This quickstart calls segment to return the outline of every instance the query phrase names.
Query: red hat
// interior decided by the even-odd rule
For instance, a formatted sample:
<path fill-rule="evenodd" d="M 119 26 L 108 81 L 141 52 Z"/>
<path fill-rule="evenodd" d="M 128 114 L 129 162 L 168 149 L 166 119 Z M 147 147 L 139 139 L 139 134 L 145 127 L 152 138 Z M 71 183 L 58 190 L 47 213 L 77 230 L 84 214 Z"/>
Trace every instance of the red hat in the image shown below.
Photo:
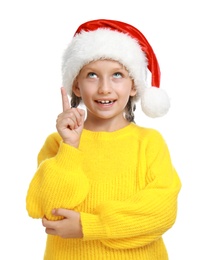
<path fill-rule="evenodd" d="M 111 59 L 117 61 L 125 66 L 134 81 L 134 84 L 137 90 L 137 95 L 133 98 L 135 102 L 141 99 L 141 104 L 143 112 L 150 117 L 157 117 L 165 115 L 168 111 L 170 106 L 170 101 L 165 91 L 160 88 L 160 68 L 154 52 L 151 46 L 143 34 L 137 29 L 131 25 L 120 21 L 101 19 L 86 22 L 79 26 L 71 42 L 68 46 L 64 53 L 62 66 L 63 80 L 63 85 L 66 89 L 68 94 L 71 95 L 72 84 L 82 67 L 92 61 L 103 59 Z M 151 86 L 148 86 L 147 79 L 147 74 L 149 70 L 151 73 Z"/>

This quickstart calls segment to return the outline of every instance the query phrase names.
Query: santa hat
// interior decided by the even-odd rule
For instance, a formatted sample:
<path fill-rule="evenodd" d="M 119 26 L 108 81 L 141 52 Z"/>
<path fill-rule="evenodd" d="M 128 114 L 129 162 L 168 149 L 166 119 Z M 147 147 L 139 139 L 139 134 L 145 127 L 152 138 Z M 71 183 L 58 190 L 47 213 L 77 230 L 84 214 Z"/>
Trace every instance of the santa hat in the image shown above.
<path fill-rule="evenodd" d="M 168 112 L 170 105 L 170 101 L 165 91 L 160 88 L 160 70 L 158 62 L 154 52 L 144 35 L 137 29 L 131 25 L 120 21 L 101 19 L 86 22 L 79 26 L 71 42 L 68 46 L 64 53 L 62 63 L 63 85 L 66 89 L 67 93 L 71 95 L 73 82 L 83 66 L 93 61 L 101 59 L 110 59 L 116 61 L 125 66 L 133 80 L 137 93 L 133 99 L 134 103 L 140 99 L 143 112 L 148 116 L 153 118 L 163 116 Z M 148 71 L 151 71 L 151 86 L 148 86 L 147 79 Z"/>

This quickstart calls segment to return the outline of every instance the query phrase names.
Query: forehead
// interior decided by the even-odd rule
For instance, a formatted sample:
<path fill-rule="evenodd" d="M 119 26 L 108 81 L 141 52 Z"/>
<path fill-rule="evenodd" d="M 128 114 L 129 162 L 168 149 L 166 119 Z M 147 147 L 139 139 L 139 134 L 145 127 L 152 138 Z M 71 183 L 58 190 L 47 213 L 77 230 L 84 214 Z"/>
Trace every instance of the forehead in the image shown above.
<path fill-rule="evenodd" d="M 99 68 L 104 67 L 102 68 L 118 69 L 126 70 L 127 72 L 127 70 L 124 65 L 118 62 L 118 61 L 107 59 L 98 59 L 100 60 L 92 61 L 89 63 L 84 65 L 82 69 L 84 70 L 85 69 Z"/>

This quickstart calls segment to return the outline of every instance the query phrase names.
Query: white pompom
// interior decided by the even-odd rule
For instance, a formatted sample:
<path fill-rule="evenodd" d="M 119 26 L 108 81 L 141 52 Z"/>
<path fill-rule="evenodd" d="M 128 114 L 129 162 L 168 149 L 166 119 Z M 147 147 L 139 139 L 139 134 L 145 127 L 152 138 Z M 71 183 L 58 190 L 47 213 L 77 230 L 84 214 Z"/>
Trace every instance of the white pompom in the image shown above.
<path fill-rule="evenodd" d="M 168 111 L 170 107 L 170 100 L 166 92 L 163 90 L 159 88 L 155 87 L 147 87 L 143 92 L 142 90 L 141 99 L 141 104 L 143 112 L 149 117 L 154 118 L 164 116 Z"/>

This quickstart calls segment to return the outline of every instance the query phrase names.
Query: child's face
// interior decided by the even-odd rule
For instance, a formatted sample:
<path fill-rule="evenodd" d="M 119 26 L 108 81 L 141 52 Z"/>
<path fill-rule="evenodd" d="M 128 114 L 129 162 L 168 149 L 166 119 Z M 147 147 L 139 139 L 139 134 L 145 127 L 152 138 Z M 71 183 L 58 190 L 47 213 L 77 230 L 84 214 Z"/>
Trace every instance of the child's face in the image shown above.
<path fill-rule="evenodd" d="M 73 90 L 76 96 L 81 97 L 83 102 L 87 108 L 88 116 L 91 114 L 96 117 L 105 118 L 110 118 L 118 115 L 122 115 L 127 103 L 130 96 L 133 96 L 137 93 L 133 85 L 133 81 L 130 77 L 128 71 L 119 63 L 115 61 L 109 60 L 99 60 L 90 63 L 84 66 L 80 72 L 73 87 Z"/>

